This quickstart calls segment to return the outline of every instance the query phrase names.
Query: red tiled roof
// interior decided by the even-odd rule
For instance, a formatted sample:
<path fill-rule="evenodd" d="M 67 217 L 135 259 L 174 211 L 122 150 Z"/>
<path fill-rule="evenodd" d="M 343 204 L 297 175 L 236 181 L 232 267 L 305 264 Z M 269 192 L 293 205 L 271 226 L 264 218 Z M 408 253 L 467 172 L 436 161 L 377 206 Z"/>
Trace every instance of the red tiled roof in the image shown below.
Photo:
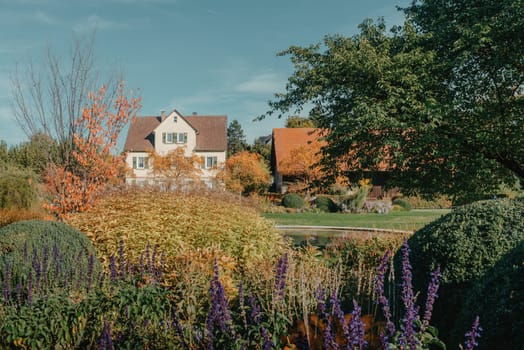
<path fill-rule="evenodd" d="M 278 167 L 278 165 L 281 161 L 289 156 L 292 150 L 298 147 L 312 142 L 320 137 L 321 129 L 313 128 L 275 128 L 273 131 L 273 145 L 275 161 L 274 166 Z"/>
<path fill-rule="evenodd" d="M 193 115 L 182 117 L 197 131 L 196 138 L 196 146 L 195 151 L 223 151 L 227 150 L 227 116 L 207 116 Z M 128 133 L 124 147 L 124 151 L 146 152 L 154 149 L 154 135 L 153 131 L 161 122 L 161 116 L 145 116 L 143 117 L 137 117 L 131 124 L 129 128 Z"/>
<path fill-rule="evenodd" d="M 142 117 L 136 117 L 131 124 L 129 128 L 128 133 L 124 147 L 124 151 L 146 152 L 154 149 L 154 134 L 151 132 L 161 123 L 161 117 L 153 116 L 146 116 Z"/>

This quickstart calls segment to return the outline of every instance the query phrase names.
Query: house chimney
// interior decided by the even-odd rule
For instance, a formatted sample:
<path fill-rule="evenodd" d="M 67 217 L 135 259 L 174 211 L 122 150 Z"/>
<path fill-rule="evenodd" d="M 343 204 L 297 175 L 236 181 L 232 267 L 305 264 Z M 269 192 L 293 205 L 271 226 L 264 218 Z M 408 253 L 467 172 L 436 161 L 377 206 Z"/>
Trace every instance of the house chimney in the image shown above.
<path fill-rule="evenodd" d="M 164 110 L 162 110 L 161 113 L 161 121 L 164 121 L 166 118 L 166 114 Z"/>
<path fill-rule="evenodd" d="M 197 112 L 192 112 L 192 115 L 195 116 L 197 115 Z"/>

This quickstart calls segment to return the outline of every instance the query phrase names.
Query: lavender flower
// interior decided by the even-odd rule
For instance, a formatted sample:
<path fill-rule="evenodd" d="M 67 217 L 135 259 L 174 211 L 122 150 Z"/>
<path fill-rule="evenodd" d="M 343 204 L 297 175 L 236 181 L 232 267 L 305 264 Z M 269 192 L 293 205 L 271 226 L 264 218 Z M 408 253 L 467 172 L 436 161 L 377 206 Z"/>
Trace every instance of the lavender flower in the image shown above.
<path fill-rule="evenodd" d="M 412 287 L 412 280 L 411 265 L 409 259 L 409 253 L 410 249 L 405 238 L 402 247 L 402 291 L 401 296 L 405 309 L 405 314 L 402 321 L 403 321 L 401 328 L 402 332 L 400 339 L 400 344 L 413 350 L 416 350 L 417 344 L 417 340 L 415 336 L 415 322 L 418 317 L 414 302 L 414 295 Z"/>
<path fill-rule="evenodd" d="M 150 249 L 150 245 L 151 244 L 147 243 L 145 252 L 146 264 L 147 271 L 150 273 L 153 269 L 152 266 L 152 262 Z"/>
<path fill-rule="evenodd" d="M 435 301 L 438 296 L 437 292 L 439 287 L 440 278 L 441 278 L 440 266 L 438 266 L 436 270 L 431 273 L 431 278 L 429 286 L 428 284 L 427 299 L 426 297 L 425 312 L 423 318 L 421 329 L 422 334 L 426 330 L 429 325 L 429 322 L 431 318 L 433 307 Z"/>
<path fill-rule="evenodd" d="M 261 326 L 260 328 L 260 332 L 262 336 L 263 342 L 264 340 L 263 346 L 263 350 L 270 350 L 275 346 L 272 341 L 265 327 Z"/>
<path fill-rule="evenodd" d="M 184 338 L 183 330 L 180 324 L 179 318 L 178 318 L 176 309 L 174 307 L 172 310 L 172 322 L 175 327 L 180 343 L 183 347 L 183 348 L 188 350 L 190 349 Z"/>
<path fill-rule="evenodd" d="M 477 342 L 476 338 L 480 338 L 480 334 L 482 331 L 482 327 L 480 327 L 479 318 L 477 315 L 472 326 L 472 329 L 465 334 L 466 338 L 465 345 L 465 350 L 471 350 L 478 346 L 478 342 Z"/>
<path fill-rule="evenodd" d="M 32 266 L 35 273 L 36 285 L 38 286 L 40 281 L 41 275 L 41 268 L 40 261 L 39 261 L 36 249 L 33 250 L 33 255 Z"/>
<path fill-rule="evenodd" d="M 392 336 L 395 332 L 395 326 L 392 320 L 392 316 L 391 311 L 388 300 L 385 296 L 384 291 L 384 281 L 386 272 L 387 272 L 390 260 L 391 254 L 390 250 L 387 250 L 379 265 L 375 279 L 375 292 L 378 297 L 378 301 L 382 306 L 383 313 L 386 320 L 386 333 L 381 335 L 381 340 L 384 346 L 387 342 L 388 336 Z"/>
<path fill-rule="evenodd" d="M 277 264 L 275 278 L 275 294 L 278 300 L 284 297 L 285 286 L 286 282 L 286 277 L 288 265 L 288 255 L 287 253 L 280 258 Z"/>
<path fill-rule="evenodd" d="M 343 332 L 346 343 L 345 349 L 348 350 L 352 350 L 351 341 L 350 329 L 346 321 L 344 312 L 342 311 L 339 300 L 335 293 L 332 293 L 331 298 L 331 302 L 333 309 L 333 313 L 342 327 Z"/>
<path fill-rule="evenodd" d="M 111 331 L 110 326 L 108 322 L 104 320 L 104 325 L 101 336 L 99 342 L 99 349 L 102 350 L 114 350 L 114 346 L 111 334 Z"/>
<path fill-rule="evenodd" d="M 254 297 L 252 293 L 248 300 L 251 311 L 249 320 L 250 324 L 254 324 L 256 325 L 260 324 L 261 320 L 261 315 L 260 306 L 257 305 Z"/>
<path fill-rule="evenodd" d="M 110 258 L 110 277 L 111 281 L 116 281 L 118 275 L 115 258 L 114 255 L 111 255 Z"/>
<path fill-rule="evenodd" d="M 28 275 L 27 286 L 27 300 L 28 304 L 32 304 L 33 288 L 33 275 L 31 271 L 30 271 Z"/>
<path fill-rule="evenodd" d="M 334 350 L 338 350 L 338 345 L 335 339 L 334 331 L 329 317 L 324 319 L 326 326 L 323 333 L 323 341 L 324 339 L 323 349 L 330 350 L 330 349 Z"/>
<path fill-rule="evenodd" d="M 210 294 L 211 303 L 206 324 L 206 328 L 208 332 L 208 347 L 212 346 L 214 335 L 214 327 L 217 322 L 221 333 L 234 333 L 230 326 L 232 321 L 224 289 L 219 280 L 218 262 L 215 258 L 214 265 L 214 275 L 210 283 L 209 296 Z"/>
<path fill-rule="evenodd" d="M 367 347 L 367 342 L 365 339 L 365 325 L 361 319 L 361 309 L 358 304 L 354 299 L 353 302 L 353 309 L 352 316 L 349 327 L 350 331 L 351 344 L 353 345 L 352 349 L 363 349 Z"/>

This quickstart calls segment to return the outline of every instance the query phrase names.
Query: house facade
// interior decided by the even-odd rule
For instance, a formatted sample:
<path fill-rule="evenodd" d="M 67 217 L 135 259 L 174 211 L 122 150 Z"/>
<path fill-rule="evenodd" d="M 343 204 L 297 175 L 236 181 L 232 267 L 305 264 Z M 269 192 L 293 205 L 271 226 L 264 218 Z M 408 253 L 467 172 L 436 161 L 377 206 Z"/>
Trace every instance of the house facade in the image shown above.
<path fill-rule="evenodd" d="M 130 171 L 126 178 L 126 184 L 156 184 L 161 185 L 164 180 L 153 174 L 152 163 L 148 156 L 154 151 L 161 156 L 165 156 L 170 152 L 182 147 L 185 151 L 185 156 L 190 158 L 193 154 L 201 158 L 201 164 L 194 164 L 200 168 L 200 178 L 209 187 L 215 187 L 217 183 L 216 176 L 226 161 L 227 141 L 227 116 L 220 116 L 198 115 L 184 116 L 175 109 L 168 114 L 163 113 L 159 116 L 149 116 L 137 117 L 130 125 L 124 148 L 126 155 L 126 163 Z"/>

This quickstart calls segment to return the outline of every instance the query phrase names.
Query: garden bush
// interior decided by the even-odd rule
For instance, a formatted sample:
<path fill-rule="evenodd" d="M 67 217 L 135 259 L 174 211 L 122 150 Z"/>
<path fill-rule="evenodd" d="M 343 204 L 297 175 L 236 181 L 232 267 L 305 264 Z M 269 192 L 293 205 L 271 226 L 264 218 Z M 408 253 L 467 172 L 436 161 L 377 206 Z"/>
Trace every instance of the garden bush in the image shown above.
<path fill-rule="evenodd" d="M 318 196 L 315 201 L 316 203 L 316 208 L 321 211 L 324 212 L 338 212 L 340 209 L 336 203 L 329 197 L 325 196 Z"/>
<path fill-rule="evenodd" d="M 38 197 L 38 193 L 36 185 L 36 175 L 31 171 L 22 169 L 12 166 L 0 167 L 0 208 L 29 208 L 34 205 Z"/>
<path fill-rule="evenodd" d="M 478 315 L 483 329 L 481 340 L 479 344 L 479 349 L 492 350 L 521 350 L 524 345 L 524 293 L 524 240 L 519 245 L 505 255 L 475 283 L 467 297 L 457 321 L 458 325 L 470 322 Z M 453 342 L 460 340 L 461 334 L 453 331 Z"/>
<path fill-rule="evenodd" d="M 450 329 L 462 308 L 465 296 L 470 290 L 472 283 L 479 278 L 489 269 L 505 254 L 524 239 L 524 201 L 518 200 L 501 199 L 478 202 L 455 209 L 450 213 L 425 226 L 414 234 L 409 240 L 409 244 L 412 250 L 413 278 L 415 282 L 415 290 L 422 291 L 428 283 L 429 277 L 428 271 L 432 271 L 439 265 L 442 273 L 442 282 L 439 298 L 436 303 L 434 316 L 435 324 L 442 331 L 442 338 L 447 339 L 450 335 L 445 331 Z M 466 329 L 468 324 L 456 325 L 459 329 Z M 399 257 L 395 259 L 398 267 Z"/>
<path fill-rule="evenodd" d="M 285 207 L 288 208 L 295 208 L 297 209 L 302 208 L 306 205 L 304 200 L 299 194 L 295 193 L 290 193 L 283 196 L 281 204 Z"/>
<path fill-rule="evenodd" d="M 0 250 L 3 254 L 0 258 L 0 276 L 3 285 L 9 285 L 15 287 L 7 290 L 4 287 L 4 299 L 25 297 L 29 298 L 57 289 L 75 290 L 79 288 L 89 288 L 96 280 L 100 271 L 100 264 L 96 257 L 96 252 L 90 240 L 81 232 L 63 223 L 37 220 L 30 220 L 13 223 L 0 229 Z M 16 285 L 24 285 L 31 279 L 33 289 L 25 290 L 22 297 L 16 289 Z M 85 278 L 87 273 L 90 278 Z"/>
<path fill-rule="evenodd" d="M 409 201 L 399 198 L 397 198 L 392 201 L 392 205 L 400 207 L 402 210 L 409 211 L 413 208 L 412 207 Z"/>

